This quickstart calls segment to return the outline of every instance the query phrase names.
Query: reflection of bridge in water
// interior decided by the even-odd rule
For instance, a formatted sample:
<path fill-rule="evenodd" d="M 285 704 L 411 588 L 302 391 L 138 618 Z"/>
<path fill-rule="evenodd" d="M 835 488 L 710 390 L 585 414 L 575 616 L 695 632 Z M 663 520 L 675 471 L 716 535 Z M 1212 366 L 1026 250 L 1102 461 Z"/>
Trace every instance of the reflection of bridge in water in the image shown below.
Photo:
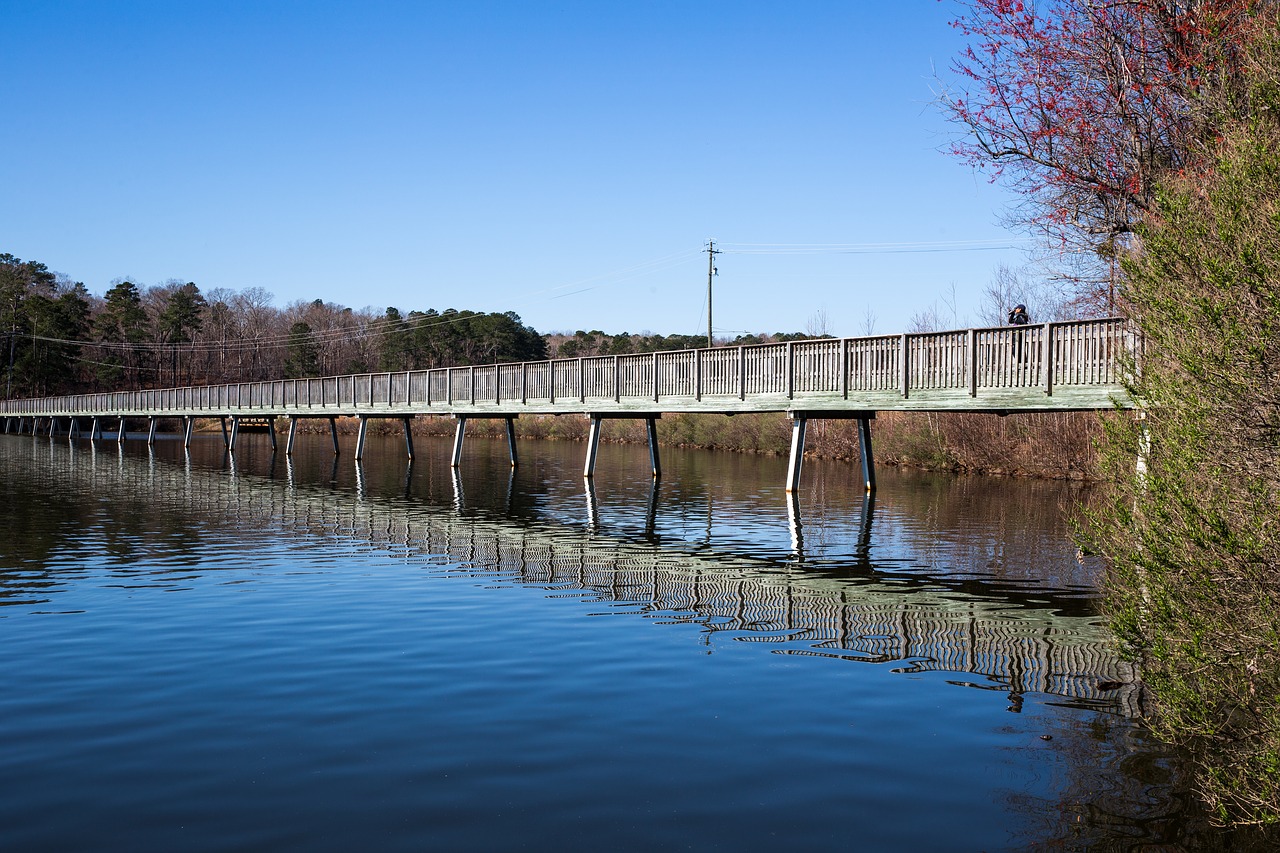
<path fill-rule="evenodd" d="M 648 535 L 614 535 L 593 522 L 582 528 L 541 519 L 507 518 L 468 507 L 459 483 L 453 506 L 367 496 L 361 485 L 353 492 L 295 482 L 293 467 L 286 462 L 283 481 L 230 471 L 231 476 L 139 457 L 125 452 L 9 439 L 7 448 L 31 447 L 36 476 L 47 476 L 64 495 L 82 495 L 97 508 L 107 499 L 125 518 L 135 500 L 137 514 L 171 513 L 196 536 L 210 524 L 236 530 L 250 548 L 253 541 L 279 543 L 282 534 L 299 539 L 364 543 L 433 570 L 446 558 L 450 571 L 541 588 L 584 601 L 624 606 L 610 610 L 700 626 L 708 642 L 715 636 L 768 645 L 779 654 L 821 656 L 875 664 L 896 664 L 904 672 L 955 672 L 960 683 L 1009 693 L 1015 708 L 1025 692 L 1064 697 L 1131 716 L 1137 711 L 1141 693 L 1133 669 L 1116 655 L 1094 616 L 1065 614 L 1041 593 L 1011 591 L 994 584 L 979 596 L 961 590 L 973 587 L 938 575 L 906 576 L 878 571 L 869 559 L 855 556 L 849 565 L 812 570 L 794 559 L 767 559 L 667 542 Z M 858 552 L 864 554 L 874 534 L 874 503 L 868 500 L 862 513 Z"/>

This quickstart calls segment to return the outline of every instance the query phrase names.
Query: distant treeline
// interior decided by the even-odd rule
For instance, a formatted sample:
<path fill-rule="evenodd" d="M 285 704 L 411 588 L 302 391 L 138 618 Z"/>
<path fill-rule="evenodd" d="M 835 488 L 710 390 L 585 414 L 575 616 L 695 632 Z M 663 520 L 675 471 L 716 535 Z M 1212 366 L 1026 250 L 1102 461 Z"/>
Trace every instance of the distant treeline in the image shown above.
<path fill-rule="evenodd" d="M 626 332 L 611 335 L 599 330 L 587 331 L 579 330 L 572 334 L 553 333 L 546 336 L 549 347 L 557 358 L 571 358 L 604 355 L 620 355 L 701 348 L 707 345 L 706 335 L 689 335 L 633 334 Z M 718 339 L 715 344 L 734 346 L 807 339 L 833 337 L 826 334 L 810 334 L 796 332 L 750 335 L 740 335 L 732 339 Z"/>
<path fill-rule="evenodd" d="M 449 308 L 442 310 L 354 309 L 320 299 L 295 301 L 280 309 L 269 292 L 256 286 L 235 292 L 222 287 L 203 292 L 195 283 L 175 279 L 146 287 L 123 278 L 113 282 L 103 296 L 92 295 L 83 284 L 54 273 L 45 264 L 0 253 L 0 366 L 3 397 L 39 396 L 101 390 L 122 390 L 443 367 L 490 363 L 695 348 L 706 344 L 705 336 L 609 334 L 599 331 L 544 335 L 524 324 L 516 313 L 483 313 Z M 802 332 L 767 336 L 743 336 L 723 343 L 735 344 L 804 338 Z"/>

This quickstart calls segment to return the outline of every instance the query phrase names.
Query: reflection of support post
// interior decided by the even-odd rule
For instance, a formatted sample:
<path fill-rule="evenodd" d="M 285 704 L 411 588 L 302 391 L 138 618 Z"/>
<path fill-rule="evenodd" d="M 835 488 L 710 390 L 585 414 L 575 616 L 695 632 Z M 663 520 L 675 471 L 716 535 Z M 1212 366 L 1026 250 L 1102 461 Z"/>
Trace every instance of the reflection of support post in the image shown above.
<path fill-rule="evenodd" d="M 786 497 L 789 530 L 791 536 L 792 550 L 797 562 L 804 562 L 804 545 L 801 516 L 798 495 L 791 491 Z"/>
<path fill-rule="evenodd" d="M 363 465 L 361 460 L 358 456 L 355 460 L 355 475 L 356 495 L 358 500 L 365 498 L 365 487 L 363 471 Z"/>
<path fill-rule="evenodd" d="M 297 432 L 297 427 L 299 419 L 295 416 L 289 418 L 289 429 L 286 441 L 286 449 L 285 453 L 286 457 L 291 457 L 294 449 Z"/>
<path fill-rule="evenodd" d="M 864 494 L 857 546 L 855 551 L 860 565 L 870 568 L 870 556 L 871 536 L 875 502 L 874 493 L 869 491 Z"/>
<path fill-rule="evenodd" d="M 411 417 L 403 417 L 402 419 L 407 456 L 411 463 L 414 458 L 414 448 L 411 429 L 412 420 Z"/>
<path fill-rule="evenodd" d="M 792 494 L 798 488 L 802 466 L 807 424 L 807 417 L 800 413 L 788 413 L 792 420 L 792 438 L 790 455 L 788 465 L 785 491 Z"/>
<path fill-rule="evenodd" d="M 191 445 L 192 436 L 194 425 L 194 416 L 186 416 L 184 419 L 184 449 L 189 449 Z"/>
<path fill-rule="evenodd" d="M 589 529 L 594 531 L 598 529 L 599 520 L 598 515 L 598 505 L 593 480 L 589 477 L 584 479 L 587 508 L 587 524 Z"/>
<path fill-rule="evenodd" d="M 268 433 L 273 454 L 275 454 L 278 448 L 275 430 L 275 416 L 269 416 L 266 418 Z"/>
<path fill-rule="evenodd" d="M 332 443 L 335 457 L 336 456 L 340 455 L 338 436 L 335 417 L 329 417 L 328 421 L 330 428 Z"/>
<path fill-rule="evenodd" d="M 644 534 L 646 538 L 652 539 L 658 533 L 658 479 L 655 477 L 652 483 L 649 484 L 649 509 L 644 516 Z"/>
<path fill-rule="evenodd" d="M 602 422 L 602 417 L 592 414 L 590 418 L 587 453 L 584 468 L 584 478 L 590 480 L 594 475 L 594 471 L 597 455 Z"/>
<path fill-rule="evenodd" d="M 364 447 L 367 434 L 368 417 L 361 415 L 359 418 L 359 424 L 356 444 L 355 459 L 358 463 L 362 460 Z"/>
<path fill-rule="evenodd" d="M 460 474 L 457 468 L 451 468 L 451 477 L 454 493 L 454 509 L 460 512 L 465 508 L 465 498 Z"/>
<path fill-rule="evenodd" d="M 871 435 L 869 423 L 874 416 L 874 412 L 867 416 L 857 418 L 859 436 L 860 456 L 864 487 L 867 492 L 873 492 L 876 487 Z"/>
<path fill-rule="evenodd" d="M 451 468 L 456 469 L 460 467 L 462 454 L 467 416 L 455 415 L 456 424 L 454 441 L 451 459 Z"/>
<path fill-rule="evenodd" d="M 649 417 L 645 419 L 646 421 L 646 431 L 648 442 L 652 474 L 655 479 L 660 478 L 661 474 L 661 470 L 655 417 Z"/>
<path fill-rule="evenodd" d="M 505 416 L 506 433 L 509 451 L 511 466 L 513 469 L 518 467 L 518 460 L 515 429 L 514 424 L 514 416 Z"/>
<path fill-rule="evenodd" d="M 155 438 L 157 429 L 158 418 L 155 416 L 149 416 L 149 422 L 147 444 L 149 446 L 153 446 L 155 442 Z"/>
<path fill-rule="evenodd" d="M 227 445 L 227 449 L 230 453 L 234 454 L 236 447 L 239 432 L 240 416 L 232 416 L 232 425 L 229 440 Z"/>

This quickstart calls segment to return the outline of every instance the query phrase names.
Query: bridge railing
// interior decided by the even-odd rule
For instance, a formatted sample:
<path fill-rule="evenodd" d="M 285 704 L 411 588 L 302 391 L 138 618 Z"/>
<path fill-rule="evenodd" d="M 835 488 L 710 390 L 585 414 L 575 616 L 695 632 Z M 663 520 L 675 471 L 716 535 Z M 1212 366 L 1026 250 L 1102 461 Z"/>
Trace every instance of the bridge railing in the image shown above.
<path fill-rule="evenodd" d="M 778 402 L 808 398 L 827 401 L 880 395 L 945 394 L 976 397 L 985 391 L 1039 388 L 1048 396 L 1057 388 L 1118 387 L 1135 351 L 1133 330 L 1122 318 L 841 339 L 825 339 L 718 348 L 527 362 L 96 394 L 0 402 L 0 413 L 27 415 L 263 411 L 365 412 L 380 409 L 423 412 L 480 406 L 588 408 L 608 403 L 635 408 L 660 408 L 663 401 Z"/>

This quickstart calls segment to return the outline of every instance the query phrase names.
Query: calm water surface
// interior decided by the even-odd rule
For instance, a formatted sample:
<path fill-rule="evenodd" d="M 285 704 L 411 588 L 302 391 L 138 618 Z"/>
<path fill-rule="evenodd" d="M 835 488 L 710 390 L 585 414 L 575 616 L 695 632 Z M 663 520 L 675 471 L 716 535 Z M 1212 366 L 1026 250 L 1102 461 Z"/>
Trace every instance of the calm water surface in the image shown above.
<path fill-rule="evenodd" d="M 375 441 L 362 466 L 347 452 L 335 462 L 327 437 L 303 440 L 293 461 L 271 454 L 265 436 L 246 436 L 233 461 L 207 436 L 186 455 L 178 441 L 103 443 L 0 436 L 4 528 L 0 547 L 0 850 L 412 850 L 575 849 L 816 850 L 1199 849 L 1233 844 L 1204 828 L 1178 785 L 1178 765 L 1133 722 L 1142 697 L 1133 672 L 1114 655 L 1096 612 L 1097 565 L 1077 557 L 1061 509 L 1075 497 L 1070 486 L 883 472 L 875 503 L 864 503 L 850 467 L 810 463 L 797 503 L 783 494 L 784 461 L 762 457 L 666 451 L 662 483 L 652 486 L 644 447 L 602 447 L 594 490 L 583 488 L 581 444 L 522 443 L 522 466 L 512 474 L 501 443 L 474 440 L 456 477 L 447 466 L 448 444 L 421 439 L 411 468 L 400 440 Z"/>

